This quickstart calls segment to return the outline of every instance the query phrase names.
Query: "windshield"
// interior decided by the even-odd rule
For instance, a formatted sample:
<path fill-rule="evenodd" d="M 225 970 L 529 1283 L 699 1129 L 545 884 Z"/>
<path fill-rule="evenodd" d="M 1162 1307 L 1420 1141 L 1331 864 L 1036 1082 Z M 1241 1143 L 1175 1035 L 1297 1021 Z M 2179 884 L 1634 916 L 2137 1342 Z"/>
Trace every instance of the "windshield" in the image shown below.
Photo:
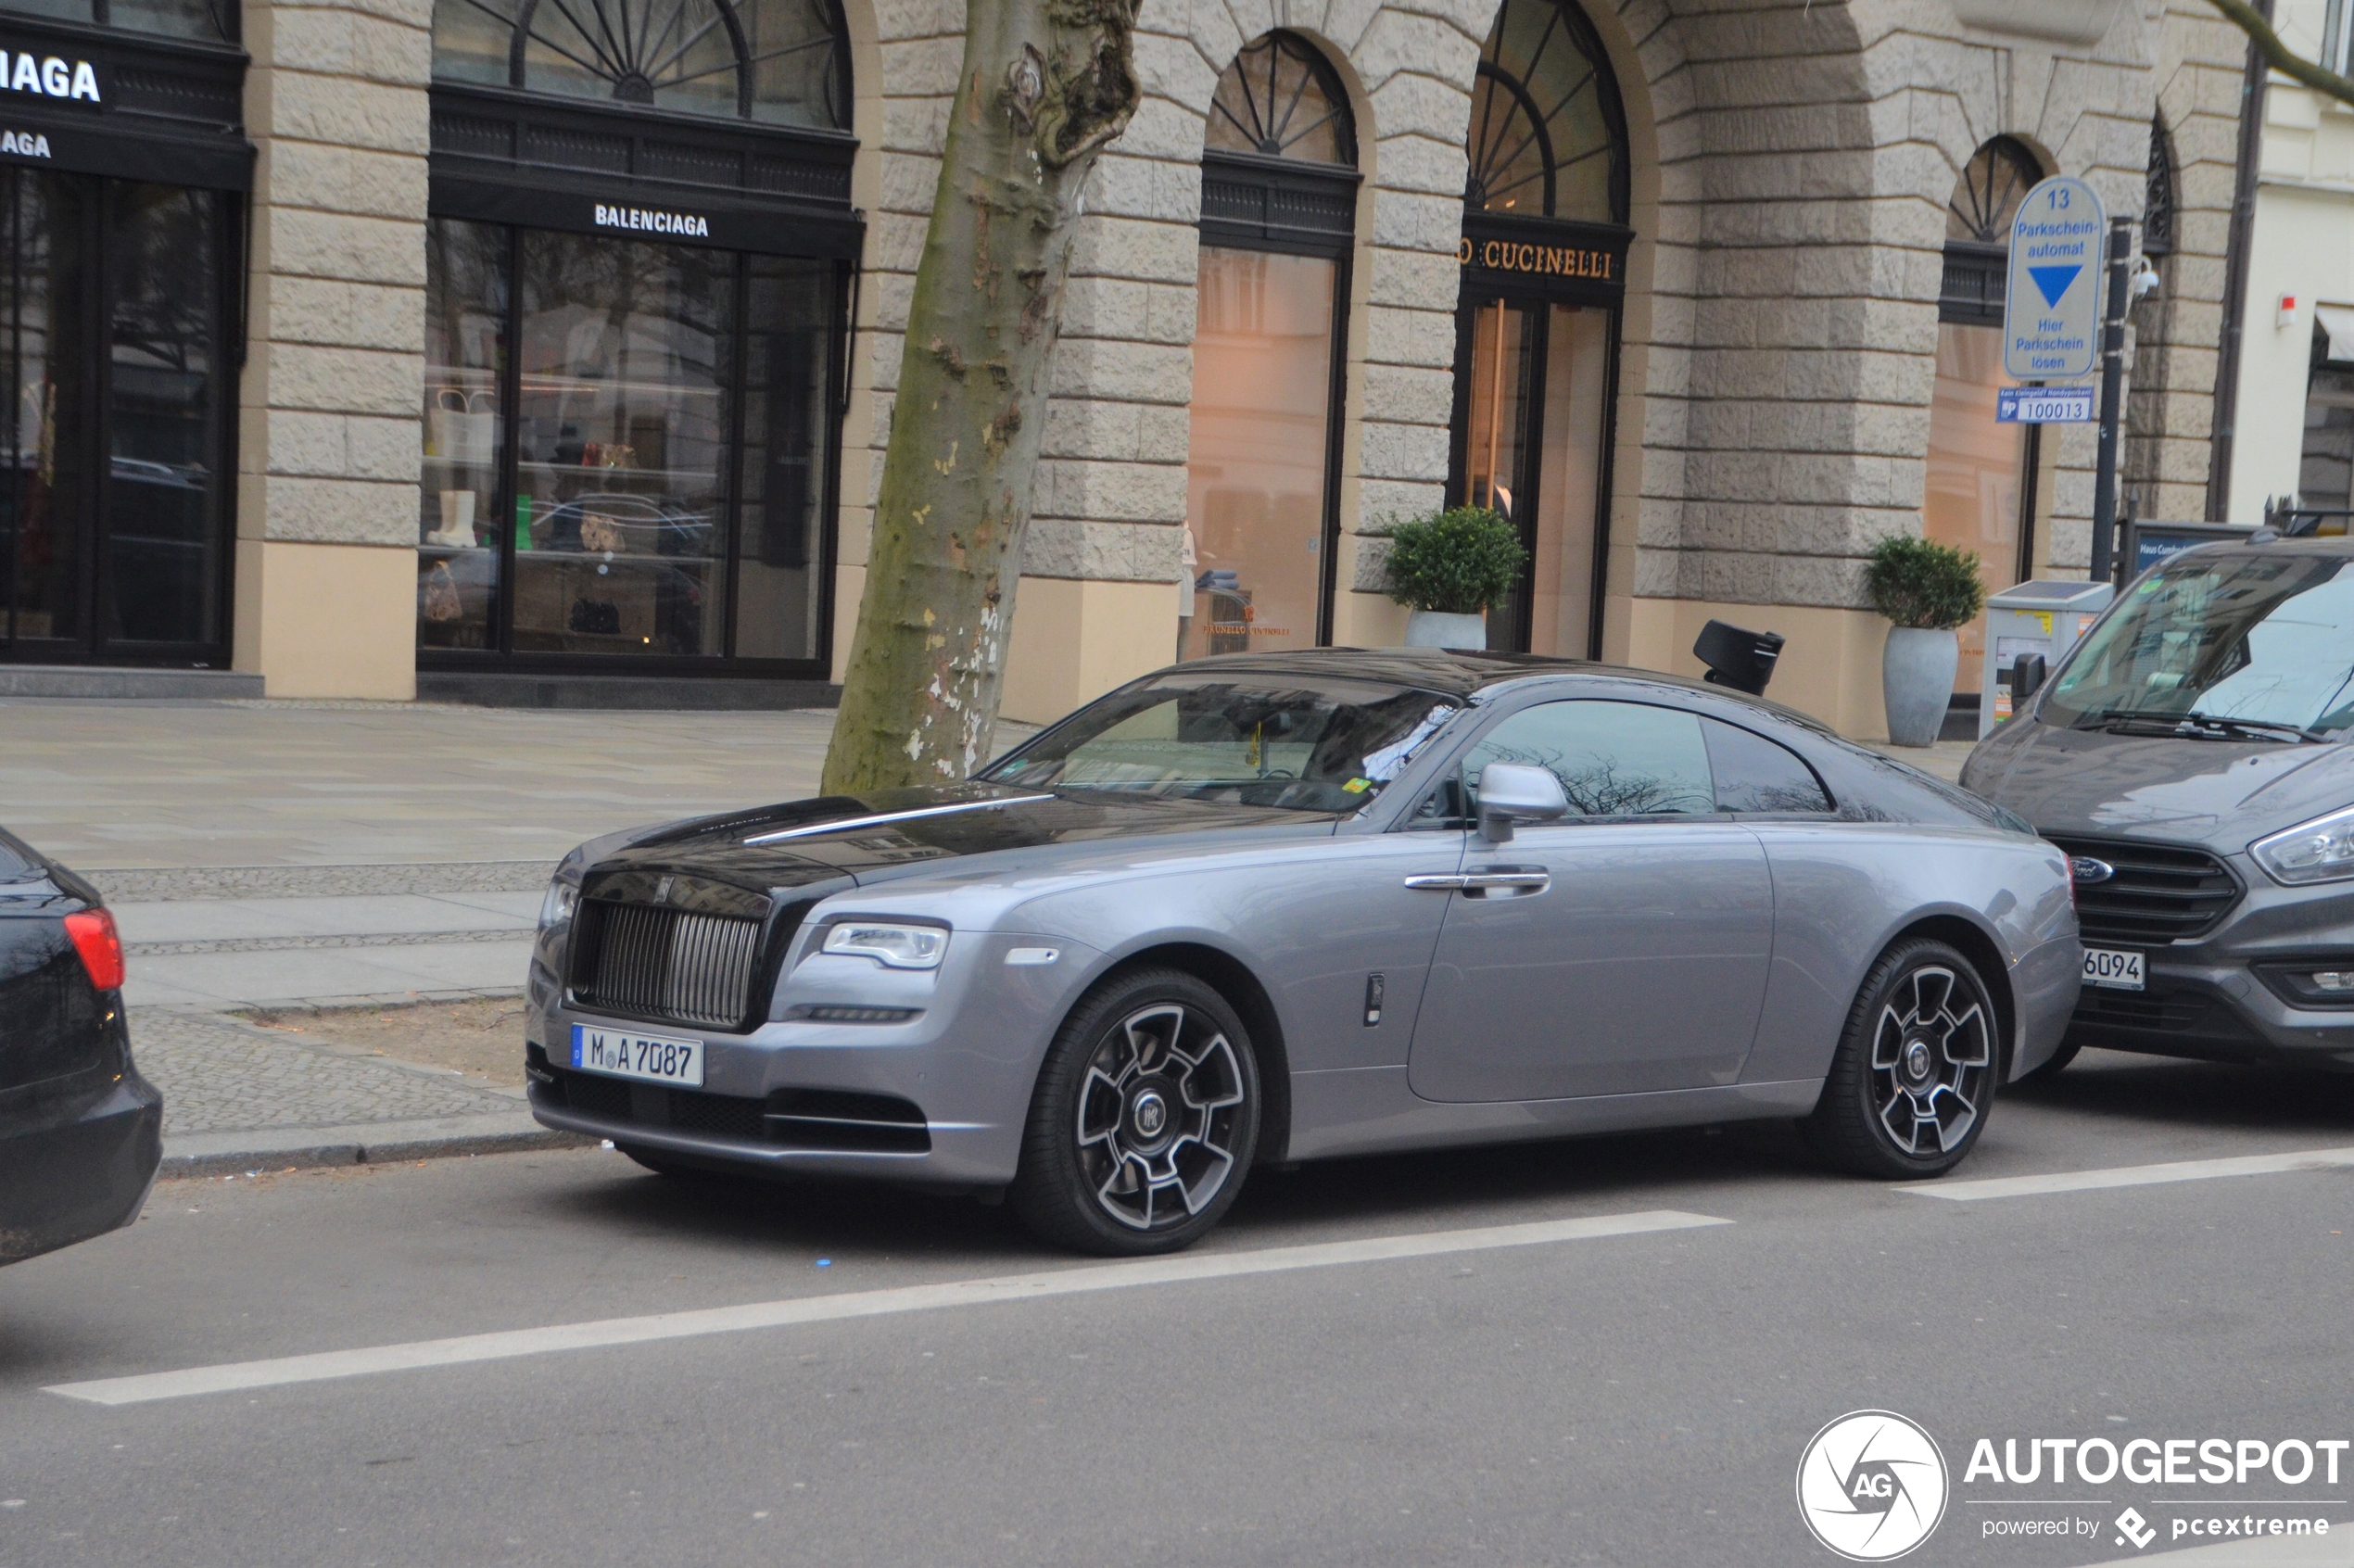
<path fill-rule="evenodd" d="M 2306 554 L 2237 553 L 2185 556 L 2140 578 L 2119 609 L 2093 632 L 2057 680 L 2040 715 L 2048 724 L 2080 727 L 2212 721 L 2218 733 L 2240 734 L 2250 727 L 2269 729 L 2286 741 L 2354 727 L 2354 562 Z"/>
<path fill-rule="evenodd" d="M 981 775 L 993 781 L 1027 787 L 1097 790 L 1325 812 L 1352 812 L 1374 798 L 1457 710 L 1456 702 L 1426 692 L 1365 682 L 1207 671 L 1170 674 L 1105 697 Z"/>

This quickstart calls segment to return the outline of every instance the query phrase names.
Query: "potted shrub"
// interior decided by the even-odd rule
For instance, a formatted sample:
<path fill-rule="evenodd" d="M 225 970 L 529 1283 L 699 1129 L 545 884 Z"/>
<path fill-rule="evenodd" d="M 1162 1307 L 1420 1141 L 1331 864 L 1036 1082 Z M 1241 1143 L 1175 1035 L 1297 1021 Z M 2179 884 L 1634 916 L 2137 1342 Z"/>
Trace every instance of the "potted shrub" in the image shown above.
<path fill-rule="evenodd" d="M 1896 745 L 1926 748 L 1936 741 L 1948 706 L 1958 663 L 1957 628 L 1976 617 L 1985 601 L 1977 553 L 1899 535 L 1883 539 L 1873 550 L 1865 581 L 1876 610 L 1893 623 L 1883 653 L 1883 691 L 1890 739 Z"/>
<path fill-rule="evenodd" d="M 1405 645 L 1477 651 L 1487 646 L 1483 612 L 1511 592 L 1528 561 L 1515 526 L 1500 513 L 1487 508 L 1459 507 L 1393 526 L 1386 566 L 1389 597 L 1411 610 Z"/>

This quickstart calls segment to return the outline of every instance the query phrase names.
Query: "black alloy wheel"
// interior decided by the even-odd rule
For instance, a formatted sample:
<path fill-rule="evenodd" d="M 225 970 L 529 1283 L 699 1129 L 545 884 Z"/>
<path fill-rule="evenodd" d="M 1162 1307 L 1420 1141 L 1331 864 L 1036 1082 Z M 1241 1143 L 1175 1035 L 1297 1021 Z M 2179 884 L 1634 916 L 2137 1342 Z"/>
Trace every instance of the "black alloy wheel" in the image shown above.
<path fill-rule="evenodd" d="M 1985 984 L 1969 960 L 1945 942 L 1919 938 L 1897 943 L 1874 965 L 1859 993 L 1816 1109 L 1800 1126 L 1819 1156 L 1840 1169 L 1879 1179 L 1917 1179 L 1941 1175 L 1961 1163 L 1981 1132 L 1996 1090 L 2003 1054 L 1999 1022 Z"/>
<path fill-rule="evenodd" d="M 1191 1245 L 1221 1220 L 1242 1188 L 1256 1149 L 1262 1104 L 1258 1064 L 1241 1018 L 1216 991 L 1194 976 L 1171 969 L 1145 968 L 1111 976 L 1082 999 L 1057 1033 L 1042 1068 L 1024 1139 L 1019 1172 L 1006 1196 L 1017 1216 L 1042 1240 L 1101 1255 L 1135 1256 L 1174 1251 Z"/>

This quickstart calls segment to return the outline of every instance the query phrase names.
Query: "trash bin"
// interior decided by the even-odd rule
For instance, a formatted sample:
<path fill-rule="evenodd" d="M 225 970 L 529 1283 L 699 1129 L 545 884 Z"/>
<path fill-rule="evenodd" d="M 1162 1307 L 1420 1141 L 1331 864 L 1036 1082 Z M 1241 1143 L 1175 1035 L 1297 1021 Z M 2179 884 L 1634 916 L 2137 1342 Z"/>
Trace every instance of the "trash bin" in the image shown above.
<path fill-rule="evenodd" d="M 2073 581 L 2030 581 L 1989 597 L 1978 735 L 1982 740 L 2012 714 L 2010 682 L 2014 662 L 2021 654 L 2041 654 L 2052 671 L 2111 601 L 2116 591 L 2111 584 Z"/>

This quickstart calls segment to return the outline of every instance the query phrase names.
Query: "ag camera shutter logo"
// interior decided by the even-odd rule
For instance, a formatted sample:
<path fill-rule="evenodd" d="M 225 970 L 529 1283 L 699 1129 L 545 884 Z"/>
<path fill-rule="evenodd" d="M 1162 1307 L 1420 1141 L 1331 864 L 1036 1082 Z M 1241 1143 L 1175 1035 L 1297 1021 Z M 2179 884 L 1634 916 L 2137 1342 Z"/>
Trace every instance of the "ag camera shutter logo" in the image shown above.
<path fill-rule="evenodd" d="M 1801 1514 L 1812 1535 L 1828 1549 L 1852 1562 L 1880 1562 L 1902 1557 L 1925 1541 L 1940 1524 L 1949 1499 L 1949 1475 L 1940 1448 L 1923 1427 L 1901 1415 L 1884 1410 L 1859 1410 L 1838 1418 L 1818 1431 L 1804 1448 L 1797 1472 L 1796 1493 Z"/>

